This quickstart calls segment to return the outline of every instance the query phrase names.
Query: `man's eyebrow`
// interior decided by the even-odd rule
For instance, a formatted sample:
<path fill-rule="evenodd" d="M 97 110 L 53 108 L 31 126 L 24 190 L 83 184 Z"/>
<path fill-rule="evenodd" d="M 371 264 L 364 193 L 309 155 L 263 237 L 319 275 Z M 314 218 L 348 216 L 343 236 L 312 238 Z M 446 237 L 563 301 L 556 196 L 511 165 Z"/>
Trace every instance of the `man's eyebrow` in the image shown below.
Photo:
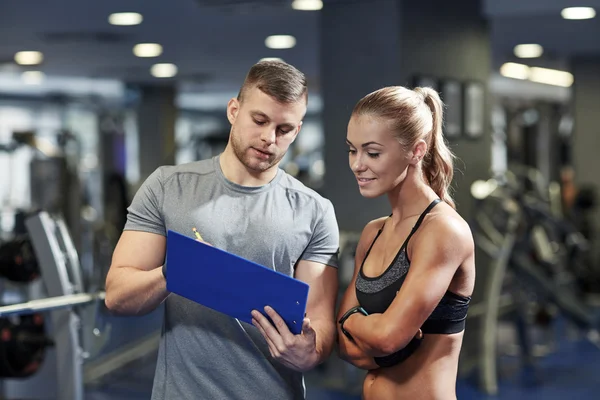
<path fill-rule="evenodd" d="M 263 117 L 267 119 L 270 119 L 268 115 L 261 111 L 253 110 L 255 111 L 251 111 L 251 114 L 254 116 L 259 116 Z"/>
<path fill-rule="evenodd" d="M 284 123 L 278 126 L 283 127 L 285 127 L 290 129 L 291 130 L 295 129 L 296 127 L 297 126 L 291 123 Z"/>
<path fill-rule="evenodd" d="M 269 116 L 264 113 L 264 112 L 256 110 L 253 110 L 249 113 L 251 113 L 251 115 L 256 117 L 256 116 L 264 118 L 268 120 L 270 120 Z M 295 129 L 296 127 L 296 125 L 288 122 L 289 123 L 283 123 L 278 126 L 288 128 L 291 130 Z"/>

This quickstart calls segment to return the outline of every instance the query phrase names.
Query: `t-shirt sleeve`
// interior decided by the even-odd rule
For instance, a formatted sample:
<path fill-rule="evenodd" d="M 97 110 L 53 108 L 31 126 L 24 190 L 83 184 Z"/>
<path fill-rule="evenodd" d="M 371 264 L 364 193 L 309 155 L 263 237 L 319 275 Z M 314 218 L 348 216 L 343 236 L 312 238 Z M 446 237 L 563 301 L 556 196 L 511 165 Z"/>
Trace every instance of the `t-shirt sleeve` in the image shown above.
<path fill-rule="evenodd" d="M 317 262 L 338 268 L 339 236 L 339 229 L 333 205 L 329 200 L 325 200 L 325 206 L 321 215 L 315 227 L 312 238 L 302 257 L 300 257 L 304 260 Z"/>
<path fill-rule="evenodd" d="M 140 231 L 158 234 L 166 236 L 166 232 L 162 209 L 163 205 L 164 193 L 162 181 L 162 168 L 158 168 L 146 179 L 135 195 L 128 209 L 127 219 L 124 230 Z"/>

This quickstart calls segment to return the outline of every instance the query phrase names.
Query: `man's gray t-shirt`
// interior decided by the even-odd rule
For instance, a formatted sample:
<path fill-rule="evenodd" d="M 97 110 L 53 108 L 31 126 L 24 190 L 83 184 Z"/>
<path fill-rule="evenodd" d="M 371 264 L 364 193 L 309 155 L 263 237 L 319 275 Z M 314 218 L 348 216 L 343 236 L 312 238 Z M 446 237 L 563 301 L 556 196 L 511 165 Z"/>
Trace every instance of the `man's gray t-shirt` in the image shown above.
<path fill-rule="evenodd" d="M 168 229 L 194 238 L 192 228 L 197 228 L 203 239 L 214 246 L 291 276 L 298 260 L 310 260 L 336 267 L 339 242 L 339 232 L 332 203 L 279 169 L 276 177 L 269 184 L 259 187 L 243 187 L 227 180 L 223 174 L 217 157 L 182 165 L 160 167 L 146 180 L 135 196 L 130 207 L 125 230 L 145 231 L 166 236 Z M 302 374 L 286 368 L 272 358 L 265 340 L 254 326 L 222 314 L 174 294 L 170 294 L 165 302 L 165 312 L 152 395 L 152 400 L 221 399 L 234 400 L 303 399 L 305 394 Z M 194 260 L 190 260 L 190 268 L 194 268 Z"/>

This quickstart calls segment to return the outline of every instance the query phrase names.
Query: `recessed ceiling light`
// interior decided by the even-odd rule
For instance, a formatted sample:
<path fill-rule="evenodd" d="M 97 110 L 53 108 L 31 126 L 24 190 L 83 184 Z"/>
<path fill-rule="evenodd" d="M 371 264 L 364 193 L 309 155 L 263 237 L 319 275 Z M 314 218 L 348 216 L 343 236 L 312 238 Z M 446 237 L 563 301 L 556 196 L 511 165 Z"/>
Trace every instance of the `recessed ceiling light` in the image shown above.
<path fill-rule="evenodd" d="M 561 15 L 564 19 L 575 20 L 581 20 L 594 18 L 596 14 L 594 8 L 588 7 L 569 7 L 571 8 L 566 8 L 561 11 Z"/>
<path fill-rule="evenodd" d="M 177 66 L 173 64 L 169 63 L 160 63 L 152 66 L 150 71 L 153 76 L 157 78 L 169 78 L 173 77 L 177 74 L 178 70 Z"/>
<path fill-rule="evenodd" d="M 28 85 L 38 85 L 42 83 L 44 81 L 45 77 L 44 73 L 40 71 L 26 71 L 22 73 L 21 78 L 24 83 Z"/>
<path fill-rule="evenodd" d="M 23 51 L 16 53 L 14 58 L 16 63 L 20 65 L 35 65 L 40 64 L 43 60 L 43 54 L 38 51 Z"/>
<path fill-rule="evenodd" d="M 569 87 L 573 84 L 574 80 L 573 75 L 569 72 L 551 69 L 536 67 L 531 67 L 530 71 L 529 80 L 535 82 L 564 87 Z"/>
<path fill-rule="evenodd" d="M 114 13 L 110 15 L 108 19 L 109 23 L 113 25 L 124 26 L 129 26 L 141 24 L 143 20 L 142 15 L 138 13 L 128 12 L 124 12 L 122 13 Z"/>
<path fill-rule="evenodd" d="M 322 0 L 294 0 L 292 3 L 292 8 L 296 10 L 308 11 L 312 11 L 321 10 L 323 6 L 323 4 Z"/>
<path fill-rule="evenodd" d="M 293 48 L 296 43 L 296 38 L 290 35 L 273 35 L 268 37 L 267 37 L 265 41 L 265 45 L 269 48 L 274 49 L 286 49 Z"/>
<path fill-rule="evenodd" d="M 574 81 L 573 75 L 569 72 L 539 67 L 530 67 L 524 64 L 512 63 L 509 62 L 502 65 L 499 72 L 505 77 L 524 80 L 528 80 L 533 82 L 563 87 L 570 87 Z"/>
<path fill-rule="evenodd" d="M 540 57 L 543 53 L 543 47 L 538 44 L 522 44 L 515 46 L 514 51 L 515 56 L 522 58 L 535 58 Z"/>
<path fill-rule="evenodd" d="M 266 58 L 262 58 L 258 61 L 284 61 L 280 58 L 274 57 L 264 57 Z"/>
<path fill-rule="evenodd" d="M 500 69 L 500 73 L 504 76 L 509 78 L 518 79 L 528 79 L 529 75 L 529 68 L 527 65 L 515 63 L 510 63 L 510 62 L 502 65 Z"/>
<path fill-rule="evenodd" d="M 134 55 L 138 57 L 156 57 L 162 54 L 163 50 L 162 45 L 155 43 L 141 43 L 134 46 L 133 51 Z"/>

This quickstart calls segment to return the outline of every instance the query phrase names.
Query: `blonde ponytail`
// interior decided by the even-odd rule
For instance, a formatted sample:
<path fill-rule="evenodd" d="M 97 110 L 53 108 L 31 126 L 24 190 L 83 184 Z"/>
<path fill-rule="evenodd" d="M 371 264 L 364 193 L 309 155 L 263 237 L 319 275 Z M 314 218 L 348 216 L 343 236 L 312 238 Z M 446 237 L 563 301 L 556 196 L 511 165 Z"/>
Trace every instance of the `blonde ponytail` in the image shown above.
<path fill-rule="evenodd" d="M 422 96 L 424 101 L 430 109 L 433 119 L 433 125 L 427 154 L 423 160 L 423 172 L 430 186 L 441 199 L 450 205 L 455 209 L 455 204 L 449 192 L 453 177 L 454 172 L 453 167 L 454 155 L 448 147 L 443 136 L 443 104 L 437 92 L 430 88 L 427 87 L 423 88 L 416 88 L 413 90 Z"/>

